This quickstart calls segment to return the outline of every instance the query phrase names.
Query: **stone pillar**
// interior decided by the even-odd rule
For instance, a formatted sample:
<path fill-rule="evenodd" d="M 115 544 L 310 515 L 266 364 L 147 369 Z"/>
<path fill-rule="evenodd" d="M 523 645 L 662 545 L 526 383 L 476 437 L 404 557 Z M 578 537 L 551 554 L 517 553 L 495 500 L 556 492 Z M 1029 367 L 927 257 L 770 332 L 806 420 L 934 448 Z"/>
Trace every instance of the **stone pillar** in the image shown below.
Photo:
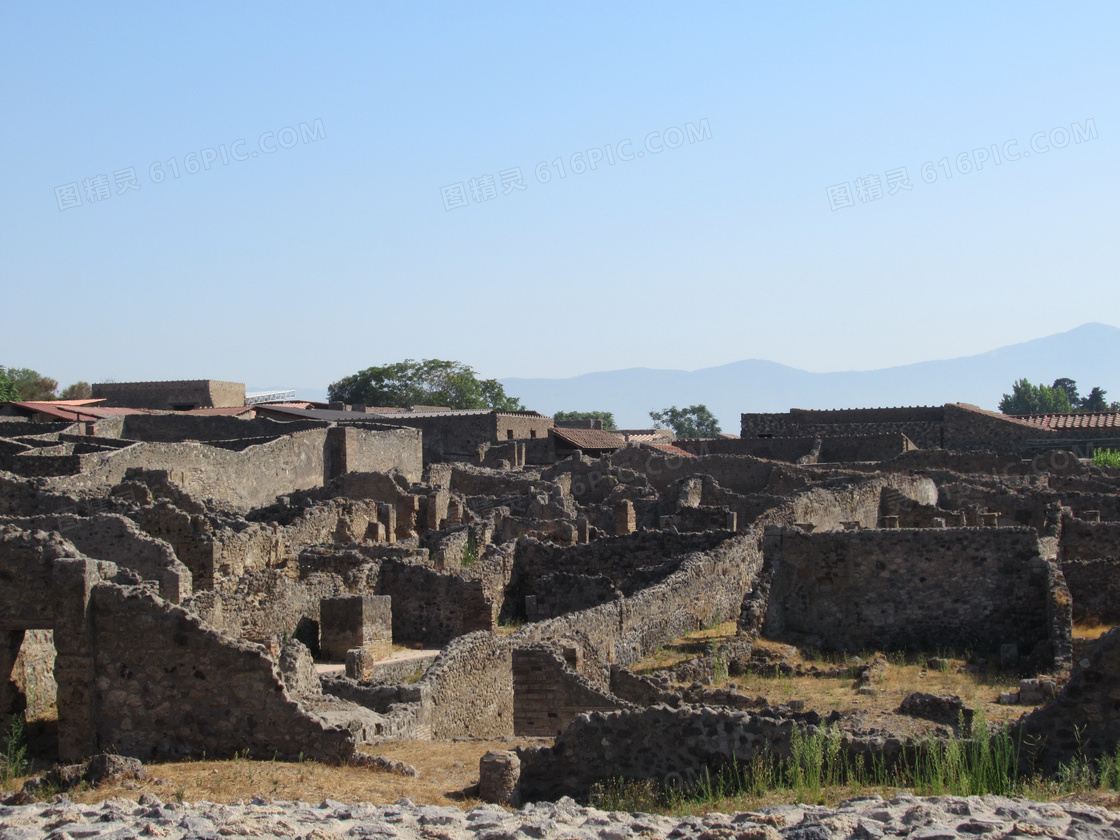
<path fill-rule="evenodd" d="M 634 507 L 632 501 L 628 499 L 624 499 L 616 502 L 615 509 L 615 535 L 619 536 L 636 532 L 636 517 Z"/>
<path fill-rule="evenodd" d="M 519 805 L 518 787 L 521 768 L 520 758 L 512 751 L 493 750 L 486 753 L 480 760 L 479 796 L 484 801 L 496 804 L 514 806 Z"/>
<path fill-rule="evenodd" d="M 450 497 L 449 491 L 444 488 L 439 488 L 434 492 L 430 493 L 427 500 L 427 508 L 426 527 L 430 530 L 440 530 L 446 527 Z"/>
<path fill-rule="evenodd" d="M 882 528 L 887 529 L 899 529 L 900 525 L 899 518 L 896 514 L 882 517 Z"/>
<path fill-rule="evenodd" d="M 58 733 L 59 760 L 64 763 L 76 763 L 99 752 L 95 724 L 95 656 L 90 609 L 91 592 L 98 579 L 96 562 L 83 558 L 59 558 L 53 562 L 52 579 L 55 601 L 55 644 L 56 648 L 55 677 L 57 683 Z"/>
<path fill-rule="evenodd" d="M 411 494 L 399 497 L 396 504 L 396 539 L 408 539 L 418 536 L 417 530 L 420 499 L 417 495 Z"/>
<path fill-rule="evenodd" d="M 737 511 L 727 511 L 725 515 L 726 517 L 726 523 L 725 525 L 726 529 L 733 532 L 738 530 L 737 523 Z"/>
<path fill-rule="evenodd" d="M 590 528 L 588 519 L 584 516 L 580 516 L 576 518 L 577 538 L 578 543 L 583 544 L 589 543 L 590 539 Z"/>
<path fill-rule="evenodd" d="M 379 659 L 386 657 L 391 651 L 392 637 L 391 598 L 387 596 L 345 595 L 320 600 L 320 646 L 322 657 L 336 661 L 346 661 L 349 649 L 362 648 L 372 657 Z"/>
<path fill-rule="evenodd" d="M 463 516 L 463 502 L 458 498 L 452 496 L 448 502 L 446 528 L 453 528 L 458 527 L 462 524 Z"/>
<path fill-rule="evenodd" d="M 396 538 L 397 522 L 397 513 L 395 505 L 385 502 L 379 502 L 377 505 L 377 516 L 378 520 L 384 527 L 386 541 L 391 544 L 395 542 Z"/>

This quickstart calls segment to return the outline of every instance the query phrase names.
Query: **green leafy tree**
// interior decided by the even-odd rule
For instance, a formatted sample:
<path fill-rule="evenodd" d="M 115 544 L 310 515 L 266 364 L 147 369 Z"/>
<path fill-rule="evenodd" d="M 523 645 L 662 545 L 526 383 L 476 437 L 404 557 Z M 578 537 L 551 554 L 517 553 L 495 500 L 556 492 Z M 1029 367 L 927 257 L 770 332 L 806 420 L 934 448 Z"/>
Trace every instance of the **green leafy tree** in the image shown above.
<path fill-rule="evenodd" d="M 1061 390 L 1066 393 L 1070 405 L 1072 409 L 1078 408 L 1082 402 L 1078 392 L 1078 387 L 1075 380 L 1068 378 L 1059 378 L 1054 381 L 1051 388 L 1057 390 Z"/>
<path fill-rule="evenodd" d="M 1068 413 L 1071 409 L 1068 393 L 1064 389 L 1043 385 L 1034 385 L 1024 378 L 1014 382 L 1012 394 L 1004 394 L 999 404 L 1000 411 L 1005 414 L 1014 415 Z"/>
<path fill-rule="evenodd" d="M 55 393 L 58 387 L 57 381 L 48 377 L 44 376 L 33 370 L 8 368 L 5 373 L 7 379 L 15 389 L 19 399 L 26 401 L 42 401 L 55 399 Z"/>
<path fill-rule="evenodd" d="M 667 427 L 672 429 L 678 438 L 715 438 L 720 432 L 718 421 L 705 405 L 700 404 L 681 409 L 675 406 L 658 411 L 650 411 L 649 416 L 657 427 Z"/>
<path fill-rule="evenodd" d="M 1105 398 L 1107 392 L 1103 389 L 1099 387 L 1094 387 L 1087 396 L 1083 398 L 1080 402 L 1079 408 L 1084 411 L 1091 411 L 1095 412 L 1108 411 L 1115 403 L 1110 404 Z"/>
<path fill-rule="evenodd" d="M 0 401 L 19 401 L 21 398 L 18 388 L 9 375 L 7 368 L 0 366 Z"/>
<path fill-rule="evenodd" d="M 598 411 L 559 411 L 554 413 L 553 419 L 558 422 L 582 420 L 601 420 L 603 430 L 616 430 L 617 426 L 612 412 Z"/>
<path fill-rule="evenodd" d="M 79 381 L 63 389 L 58 399 L 67 400 L 71 400 L 88 399 L 92 397 L 92 389 L 90 384 L 83 381 Z"/>
<path fill-rule="evenodd" d="M 434 359 L 416 360 L 407 359 L 401 362 L 368 368 L 331 384 L 328 388 L 329 400 L 383 407 L 409 407 L 413 405 L 436 405 L 459 409 L 489 408 L 501 411 L 519 411 L 525 408 L 518 399 L 506 395 L 501 384 L 495 379 L 480 380 L 471 367 L 458 362 Z"/>

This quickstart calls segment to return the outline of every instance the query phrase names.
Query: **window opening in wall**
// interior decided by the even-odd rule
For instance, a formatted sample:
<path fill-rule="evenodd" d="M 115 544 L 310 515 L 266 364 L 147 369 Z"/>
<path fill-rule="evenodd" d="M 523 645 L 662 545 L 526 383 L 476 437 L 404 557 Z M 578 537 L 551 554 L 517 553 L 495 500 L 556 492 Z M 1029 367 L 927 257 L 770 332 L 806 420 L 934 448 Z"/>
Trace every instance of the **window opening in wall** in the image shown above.
<path fill-rule="evenodd" d="M 514 437 L 514 433 L 512 429 L 508 429 L 510 430 L 507 430 L 507 439 L 508 439 L 512 440 Z"/>
<path fill-rule="evenodd" d="M 536 439 L 537 435 L 537 434 L 536 430 L 530 430 L 530 438 L 532 439 Z"/>

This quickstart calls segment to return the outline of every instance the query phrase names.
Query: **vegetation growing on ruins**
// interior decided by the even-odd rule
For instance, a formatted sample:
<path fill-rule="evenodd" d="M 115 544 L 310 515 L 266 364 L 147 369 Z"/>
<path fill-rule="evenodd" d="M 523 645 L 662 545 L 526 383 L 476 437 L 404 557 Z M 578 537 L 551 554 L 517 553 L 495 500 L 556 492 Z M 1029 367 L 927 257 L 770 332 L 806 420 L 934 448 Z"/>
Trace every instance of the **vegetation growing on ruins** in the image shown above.
<path fill-rule="evenodd" d="M 23 718 L 19 715 L 13 715 L 0 754 L 0 787 L 6 786 L 14 779 L 23 775 L 29 766 Z"/>
<path fill-rule="evenodd" d="M 1088 395 L 1082 397 L 1079 393 L 1076 381 L 1069 378 L 1058 378 L 1049 386 L 1043 384 L 1035 385 L 1024 378 L 1014 382 L 1011 394 L 1004 394 L 999 404 L 999 409 L 1003 414 L 1020 415 L 1064 413 L 1075 411 L 1113 411 L 1120 410 L 1120 402 L 1107 402 L 1105 398 L 1107 392 L 1099 387 L 1093 387 Z"/>
<path fill-rule="evenodd" d="M 367 368 L 331 384 L 328 388 L 329 400 L 380 407 L 443 406 L 453 409 L 492 409 L 502 411 L 519 411 L 525 409 L 519 399 L 506 395 L 503 386 L 495 379 L 480 380 L 472 368 L 460 362 L 435 359 L 414 360 L 408 359 L 401 362 Z"/>
<path fill-rule="evenodd" d="M 678 438 L 708 438 L 715 437 L 721 432 L 718 420 L 704 404 L 698 404 L 679 409 L 676 405 L 657 411 L 652 411 L 648 414 L 657 428 L 671 428 Z"/>
<path fill-rule="evenodd" d="M 616 430 L 617 426 L 612 412 L 600 411 L 558 411 L 553 414 L 554 420 L 558 422 L 574 421 L 579 420 L 601 420 L 603 430 Z"/>
<path fill-rule="evenodd" d="M 1096 449 L 1093 454 L 1093 462 L 1095 466 L 1101 467 L 1120 468 L 1120 451 L 1109 449 Z"/>

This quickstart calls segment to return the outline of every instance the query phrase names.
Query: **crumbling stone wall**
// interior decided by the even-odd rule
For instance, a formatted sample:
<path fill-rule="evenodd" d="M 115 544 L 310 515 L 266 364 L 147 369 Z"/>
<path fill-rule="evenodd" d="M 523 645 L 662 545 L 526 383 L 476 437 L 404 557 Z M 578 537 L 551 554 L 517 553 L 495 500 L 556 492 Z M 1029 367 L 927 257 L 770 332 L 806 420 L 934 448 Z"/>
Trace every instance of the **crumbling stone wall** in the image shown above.
<path fill-rule="evenodd" d="M 428 645 L 444 645 L 458 637 L 481 630 L 489 631 L 494 628 L 495 608 L 483 583 L 452 572 L 441 572 L 421 564 L 404 560 L 384 560 L 381 565 L 377 594 L 392 597 L 393 637 L 401 641 L 418 641 Z"/>
<path fill-rule="evenodd" d="M 1070 633 L 1067 616 L 1063 640 L 1051 637 L 1057 598 L 1068 607 L 1069 597 L 1061 575 L 1033 529 L 1020 528 L 875 530 L 808 534 L 796 529 L 775 530 L 766 544 L 766 563 L 772 576 L 763 632 L 770 637 L 795 638 L 810 645 L 834 649 L 942 649 L 998 651 L 1003 644 L 1015 644 L 1023 655 L 1034 654 L 1038 665 L 1052 666 L 1057 647 L 1068 651 Z"/>
<path fill-rule="evenodd" d="M 259 646 L 238 642 L 207 627 L 197 617 L 141 589 L 102 584 L 93 587 L 90 604 L 90 640 L 95 666 L 93 709 L 97 744 L 134 757 L 206 755 L 227 756 L 239 750 L 261 758 L 306 756 L 329 761 L 346 759 L 355 747 L 349 732 L 322 724 L 290 699 L 275 664 Z"/>
<path fill-rule="evenodd" d="M 208 441 L 226 441 L 244 438 L 277 438 L 294 432 L 327 427 L 326 421 L 307 420 L 277 421 L 267 417 L 252 418 L 216 415 L 204 416 L 179 413 L 166 414 L 132 414 L 124 416 L 120 437 L 135 441 L 156 442 Z"/>
<path fill-rule="evenodd" d="M 1091 646 L 1085 657 L 1074 665 L 1070 679 L 1053 701 L 1027 715 L 1012 734 L 1021 745 L 1022 770 L 1029 773 L 1039 771 L 1052 773 L 1076 759 L 1095 762 L 1105 756 L 1111 756 L 1120 742 L 1120 711 L 1116 697 L 1120 683 L 1120 629 L 1114 629 L 1107 632 Z"/>
<path fill-rule="evenodd" d="M 131 468 L 168 470 L 172 481 L 193 497 L 227 504 L 242 512 L 269 505 L 280 496 L 320 486 L 346 470 L 335 471 L 331 463 L 344 455 L 346 463 L 361 471 L 398 469 L 412 480 L 419 480 L 419 441 L 415 431 L 398 429 L 377 430 L 348 429 L 328 442 L 332 429 L 309 429 L 237 451 L 195 442 L 165 443 L 139 443 L 126 448 L 80 456 L 82 474 L 56 480 L 60 489 L 79 490 L 83 488 L 105 490 L 121 482 Z"/>
<path fill-rule="evenodd" d="M 187 567 L 179 561 L 169 545 L 145 534 L 130 520 L 120 515 L 105 514 L 88 517 L 66 515 L 17 518 L 0 517 L 1 523 L 29 530 L 55 531 L 61 534 L 87 556 L 112 562 L 120 567 L 133 570 L 143 578 L 158 583 L 161 596 L 175 604 L 192 593 L 192 577 Z"/>
<path fill-rule="evenodd" d="M 1092 559 L 1074 559 L 1061 561 L 1061 568 L 1072 599 L 1072 621 L 1088 623 L 1098 622 L 1108 624 L 1120 622 L 1120 557 L 1104 557 Z"/>
<path fill-rule="evenodd" d="M 648 532 L 597 541 L 584 545 L 563 546 L 526 537 L 518 540 L 510 582 L 506 595 L 508 612 L 512 615 L 526 617 L 526 596 L 535 598 L 537 617 L 544 617 L 570 611 L 576 604 L 584 608 L 598 604 L 595 585 L 585 590 L 583 585 L 604 577 L 608 586 L 617 587 L 620 594 L 629 595 L 663 579 L 679 568 L 682 558 L 689 553 L 711 549 L 729 537 L 726 533 L 675 534 L 668 532 Z"/>
<path fill-rule="evenodd" d="M 548 646 L 535 645 L 524 648 L 514 648 L 512 658 L 514 731 L 516 735 L 552 737 L 560 735 L 579 714 L 590 711 L 611 711 L 632 706 L 592 683 L 570 667 L 563 657 Z M 580 653 L 572 648 L 572 657 Z"/>
<path fill-rule="evenodd" d="M 462 736 L 493 737 L 513 736 L 513 707 L 512 644 L 509 638 L 502 638 L 488 632 L 476 632 L 458 638 L 447 647 L 418 684 L 431 698 L 430 732 L 432 738 L 436 740 Z"/>

